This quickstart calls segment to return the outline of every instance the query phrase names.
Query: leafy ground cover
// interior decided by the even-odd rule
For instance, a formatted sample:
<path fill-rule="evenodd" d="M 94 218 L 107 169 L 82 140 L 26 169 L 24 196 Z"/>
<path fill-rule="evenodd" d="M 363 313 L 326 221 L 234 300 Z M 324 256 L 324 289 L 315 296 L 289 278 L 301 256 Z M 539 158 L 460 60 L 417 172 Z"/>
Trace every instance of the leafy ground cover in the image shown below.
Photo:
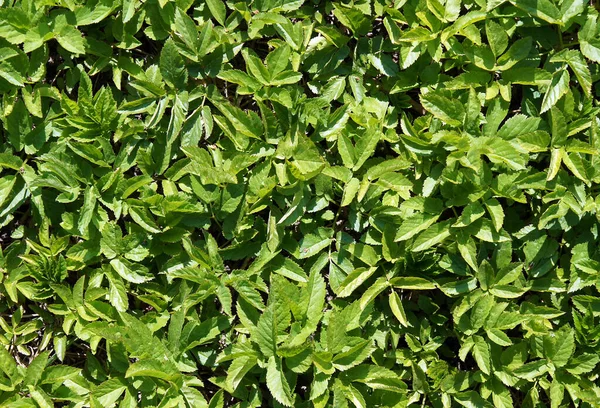
<path fill-rule="evenodd" d="M 599 405 L 599 226 L 600 140 L 598 114 L 600 43 L 597 3 L 580 0 L 353 0 L 341 1 L 101 0 L 0 0 L 0 407 L 410 407 L 591 407 Z"/>

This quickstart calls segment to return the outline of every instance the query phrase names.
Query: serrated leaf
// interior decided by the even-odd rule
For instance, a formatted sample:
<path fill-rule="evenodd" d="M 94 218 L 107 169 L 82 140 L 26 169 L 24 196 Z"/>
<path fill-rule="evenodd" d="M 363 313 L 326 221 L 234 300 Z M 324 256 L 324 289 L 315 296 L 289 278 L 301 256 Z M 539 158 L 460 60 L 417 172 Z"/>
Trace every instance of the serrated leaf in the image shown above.
<path fill-rule="evenodd" d="M 478 366 L 484 374 L 490 374 L 491 370 L 491 358 L 490 349 L 488 344 L 483 337 L 479 336 L 474 336 L 473 356 Z"/>
<path fill-rule="evenodd" d="M 124 279 L 132 283 L 136 283 L 137 284 L 146 282 L 154 278 L 144 273 L 145 271 L 139 266 L 130 263 L 126 264 L 121 259 L 115 258 L 110 261 L 110 265 L 113 267 L 114 271 Z M 137 270 L 131 269 L 133 268 Z"/>
<path fill-rule="evenodd" d="M 65 24 L 62 28 L 56 35 L 56 39 L 61 46 L 66 50 L 74 54 L 85 54 L 86 50 L 86 40 L 82 37 L 81 32 L 72 26 Z"/>
<path fill-rule="evenodd" d="M 342 298 L 349 296 L 371 276 L 377 269 L 376 267 L 371 267 L 369 268 L 358 268 L 351 272 L 340 284 L 337 290 L 337 295 Z"/>
<path fill-rule="evenodd" d="M 24 81 L 26 80 L 22 76 L 11 64 L 7 63 L 0 63 L 0 76 L 8 82 L 13 85 L 21 87 L 25 86 Z"/>
<path fill-rule="evenodd" d="M 400 298 L 398 294 L 393 290 L 389 298 L 389 304 L 392 311 L 394 315 L 403 326 L 407 327 L 411 326 L 407 319 L 405 311 Z"/>
<path fill-rule="evenodd" d="M 451 99 L 433 92 L 429 92 L 421 97 L 421 103 L 426 110 L 433 114 L 433 116 L 452 126 L 461 126 L 465 113 L 462 104 L 457 100 Z"/>
<path fill-rule="evenodd" d="M 592 79 L 588 65 L 582 56 L 581 53 L 574 50 L 565 50 L 551 57 L 551 62 L 566 62 L 575 74 L 576 77 L 582 89 L 587 96 L 591 96 Z"/>
<path fill-rule="evenodd" d="M 387 288 L 390 284 L 385 277 L 381 277 L 376 280 L 371 287 L 368 288 L 364 293 L 359 302 L 360 308 L 363 311 L 381 292 Z"/>
<path fill-rule="evenodd" d="M 414 242 L 411 250 L 414 252 L 425 251 L 433 246 L 442 242 L 451 235 L 450 228 L 451 219 L 443 222 L 434 224 L 431 226 L 417 237 Z"/>
<path fill-rule="evenodd" d="M 279 334 L 289 325 L 289 309 L 282 303 L 278 302 L 274 302 L 265 309 L 259 320 L 252 337 L 257 344 L 264 355 L 269 358 L 276 355 Z"/>
<path fill-rule="evenodd" d="M 234 391 L 238 386 L 243 379 L 246 374 L 255 366 L 257 362 L 255 357 L 241 357 L 233 360 L 229 367 L 227 371 L 227 377 L 226 382 Z"/>
<path fill-rule="evenodd" d="M 328 235 L 326 231 L 323 231 L 318 234 L 320 235 L 312 234 L 307 235 L 300 241 L 299 254 L 300 252 L 299 258 L 302 259 L 309 258 L 316 255 L 321 251 L 326 248 L 330 245 L 332 239 Z"/>
<path fill-rule="evenodd" d="M 315 323 L 319 321 L 325 304 L 326 288 L 325 280 L 317 270 L 313 269 L 310 274 L 308 282 L 302 291 L 302 295 L 300 303 L 305 311 L 305 316 L 308 321 Z"/>
<path fill-rule="evenodd" d="M 409 277 L 396 277 L 391 279 L 390 283 L 393 287 L 402 289 L 413 290 L 428 290 L 435 289 L 436 287 L 435 283 L 423 278 L 411 276 Z"/>
<path fill-rule="evenodd" d="M 497 199 L 492 198 L 492 199 L 487 200 L 484 204 L 489 214 L 493 224 L 497 232 L 501 230 L 503 225 L 505 216 L 504 211 L 501 205 Z"/>
<path fill-rule="evenodd" d="M 164 370 L 163 364 L 159 361 L 151 359 L 144 359 L 146 360 L 141 360 L 130 365 L 125 374 L 125 378 L 134 377 L 138 377 L 140 376 L 157 378 L 168 381 L 173 382 L 179 378 L 179 374 L 170 374 Z"/>
<path fill-rule="evenodd" d="M 495 56 L 498 57 L 505 51 L 508 46 L 508 36 L 506 33 L 505 29 L 493 20 L 490 19 L 485 21 L 486 36 L 491 49 Z"/>
<path fill-rule="evenodd" d="M 486 330 L 486 333 L 489 339 L 493 342 L 501 346 L 509 346 L 513 344 L 509 337 L 502 331 L 501 330 L 492 328 L 493 329 Z"/>
<path fill-rule="evenodd" d="M 528 380 L 532 380 L 540 376 L 548 371 L 548 366 L 546 360 L 536 360 L 523 365 L 513 370 L 513 374 L 519 378 Z"/>
<path fill-rule="evenodd" d="M 580 36 L 580 48 L 583 55 L 587 58 L 597 63 L 600 63 L 600 39 L 595 38 L 589 40 L 583 39 L 582 40 Z"/>
<path fill-rule="evenodd" d="M 420 232 L 428 228 L 437 221 L 439 216 L 426 213 L 417 213 L 410 217 L 405 220 L 398 229 L 395 236 L 394 240 L 395 242 L 407 240 L 411 238 Z"/>
<path fill-rule="evenodd" d="M 548 357 L 555 367 L 563 367 L 568 363 L 575 350 L 575 342 L 573 330 L 568 326 L 564 326 L 556 333 L 557 335 L 556 342 L 551 354 Z"/>
<path fill-rule="evenodd" d="M 273 356 L 271 356 L 268 361 L 266 379 L 267 386 L 273 397 L 280 403 L 285 406 L 292 407 L 294 403 L 294 399 L 289 385 L 286 378 L 283 373 L 281 363 Z"/>
<path fill-rule="evenodd" d="M 552 24 L 562 25 L 560 12 L 553 3 L 548 0 L 510 0 L 512 4 L 533 16 Z"/>
<path fill-rule="evenodd" d="M 128 309 L 129 305 L 126 288 L 122 279 L 119 275 L 115 274 L 112 268 L 106 268 L 104 271 L 106 275 L 109 282 L 109 300 L 112 305 L 119 311 L 123 312 Z"/>
<path fill-rule="evenodd" d="M 558 173 L 560 169 L 562 161 L 563 156 L 565 153 L 561 147 L 560 149 L 552 149 L 551 153 L 551 157 L 550 164 L 546 180 L 550 181 L 554 179 Z"/>
<path fill-rule="evenodd" d="M 183 60 L 178 51 L 172 39 L 168 39 L 163 46 L 160 56 L 160 71 L 164 78 L 170 86 L 179 89 L 184 88 L 187 82 L 188 77 L 188 73 Z"/>
<path fill-rule="evenodd" d="M 524 59 L 528 56 L 530 51 L 532 47 L 532 37 L 526 37 L 521 39 L 514 42 L 507 51 L 503 55 L 499 57 L 496 63 L 496 69 L 501 70 L 506 70 L 512 67 L 520 61 Z"/>
<path fill-rule="evenodd" d="M 569 74 L 567 70 L 561 70 L 554 74 L 550 85 L 542 100 L 542 104 L 540 113 L 543 113 L 547 111 L 557 103 L 561 97 L 565 95 L 569 90 L 569 82 L 570 78 Z"/>
<path fill-rule="evenodd" d="M 362 341 L 361 342 L 345 351 L 334 356 L 332 360 L 333 366 L 340 371 L 345 371 L 363 362 L 375 350 L 372 344 L 372 340 L 367 339 Z"/>

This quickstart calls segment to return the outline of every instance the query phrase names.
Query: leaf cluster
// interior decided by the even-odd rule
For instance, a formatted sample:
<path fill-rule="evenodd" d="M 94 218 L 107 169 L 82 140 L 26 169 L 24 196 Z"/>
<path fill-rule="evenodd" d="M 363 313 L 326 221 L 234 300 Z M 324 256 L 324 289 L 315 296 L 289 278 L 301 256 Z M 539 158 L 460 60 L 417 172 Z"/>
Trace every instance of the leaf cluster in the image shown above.
<path fill-rule="evenodd" d="M 600 123 L 598 119 L 600 36 L 597 5 L 579 0 L 174 0 L 0 1 L 0 407 L 410 407 L 595 407 L 600 399 L 600 329 L 600 251 Z"/>

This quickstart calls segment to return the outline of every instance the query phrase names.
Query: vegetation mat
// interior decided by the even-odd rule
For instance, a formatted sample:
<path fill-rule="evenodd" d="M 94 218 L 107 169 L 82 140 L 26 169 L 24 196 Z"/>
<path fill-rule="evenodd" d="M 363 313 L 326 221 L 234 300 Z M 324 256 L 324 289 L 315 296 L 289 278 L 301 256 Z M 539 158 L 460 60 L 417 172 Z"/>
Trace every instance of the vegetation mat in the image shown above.
<path fill-rule="evenodd" d="M 600 405 L 599 244 L 600 137 L 598 115 L 600 44 L 597 0 L 253 0 L 0 0 L 0 407 L 249 407 L 592 407 Z"/>

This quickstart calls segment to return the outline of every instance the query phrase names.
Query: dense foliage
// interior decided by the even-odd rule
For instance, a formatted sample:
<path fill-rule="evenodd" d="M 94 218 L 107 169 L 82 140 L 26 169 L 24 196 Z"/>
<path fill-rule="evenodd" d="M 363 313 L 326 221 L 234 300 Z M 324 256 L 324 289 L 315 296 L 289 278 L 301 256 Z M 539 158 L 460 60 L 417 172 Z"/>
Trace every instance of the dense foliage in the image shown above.
<path fill-rule="evenodd" d="M 600 225 L 600 136 L 598 114 L 600 39 L 597 9 L 583 0 L 256 0 L 252 2 L 212 0 L 0 0 L 0 32 L 0 405 L 4 407 L 269 407 L 453 407 L 590 407 L 599 405 Z"/>

